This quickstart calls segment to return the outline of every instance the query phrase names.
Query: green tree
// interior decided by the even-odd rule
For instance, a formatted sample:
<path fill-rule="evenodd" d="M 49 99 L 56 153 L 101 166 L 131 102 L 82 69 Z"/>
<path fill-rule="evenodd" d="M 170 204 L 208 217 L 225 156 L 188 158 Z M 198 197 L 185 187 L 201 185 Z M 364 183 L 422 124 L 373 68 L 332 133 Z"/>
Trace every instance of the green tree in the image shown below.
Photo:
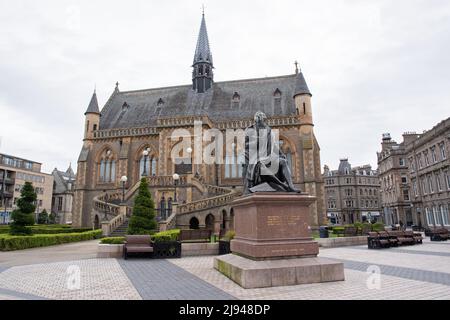
<path fill-rule="evenodd" d="M 26 182 L 21 192 L 21 196 L 17 202 L 18 209 L 14 210 L 11 216 L 13 220 L 10 227 L 10 234 L 15 235 L 31 235 L 31 229 L 25 226 L 31 226 L 35 224 L 34 213 L 36 208 L 35 204 L 37 197 L 35 190 L 30 182 Z"/>
<path fill-rule="evenodd" d="M 56 224 L 56 214 L 52 212 L 49 216 L 48 219 L 48 224 Z"/>
<path fill-rule="evenodd" d="M 132 217 L 130 219 L 128 230 L 128 234 L 132 235 L 147 234 L 156 229 L 155 212 L 155 206 L 150 192 L 148 183 L 146 178 L 142 178 L 140 184 L 138 194 L 135 199 L 134 204 Z"/>
<path fill-rule="evenodd" d="M 48 222 L 49 217 L 47 212 L 45 208 L 40 214 L 39 212 L 38 218 L 38 222 L 36 223 L 41 224 L 47 224 Z"/>

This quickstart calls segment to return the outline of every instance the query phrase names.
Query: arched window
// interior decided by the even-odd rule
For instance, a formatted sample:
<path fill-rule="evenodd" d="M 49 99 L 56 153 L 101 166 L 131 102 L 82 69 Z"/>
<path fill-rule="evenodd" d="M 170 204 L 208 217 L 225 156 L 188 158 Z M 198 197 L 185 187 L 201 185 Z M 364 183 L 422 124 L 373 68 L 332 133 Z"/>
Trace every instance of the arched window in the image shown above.
<path fill-rule="evenodd" d="M 242 178 L 243 172 L 242 165 L 245 161 L 244 153 L 238 151 L 236 143 L 232 144 L 231 154 L 227 154 L 225 160 L 225 178 Z"/>
<path fill-rule="evenodd" d="M 199 229 L 199 221 L 196 217 L 192 217 L 194 218 L 191 218 L 189 223 L 190 227 L 190 229 Z"/>
<path fill-rule="evenodd" d="M 145 175 L 144 174 L 144 170 L 146 176 L 156 176 L 157 172 L 157 160 L 155 156 L 151 154 L 151 149 L 147 147 L 145 149 L 150 152 L 149 153 L 145 158 L 142 151 L 140 152 L 139 169 L 139 178 L 140 178 Z M 144 168 L 144 164 L 145 166 L 145 171 Z"/>
<path fill-rule="evenodd" d="M 114 158 L 113 153 L 108 148 L 101 156 L 100 162 L 99 165 L 99 181 L 103 183 L 110 183 L 115 181 L 116 177 L 116 162 Z"/>

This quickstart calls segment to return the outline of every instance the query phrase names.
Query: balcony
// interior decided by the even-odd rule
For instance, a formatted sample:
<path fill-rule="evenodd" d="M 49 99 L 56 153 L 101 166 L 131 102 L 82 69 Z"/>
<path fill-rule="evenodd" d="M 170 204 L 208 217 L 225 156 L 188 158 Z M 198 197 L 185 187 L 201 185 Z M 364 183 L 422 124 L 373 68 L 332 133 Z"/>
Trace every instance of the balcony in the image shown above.
<path fill-rule="evenodd" d="M 3 176 L 0 176 L 0 184 L 5 183 L 7 185 L 13 185 L 15 181 L 14 180 L 14 179 L 7 177 L 8 178 L 3 178 Z"/>

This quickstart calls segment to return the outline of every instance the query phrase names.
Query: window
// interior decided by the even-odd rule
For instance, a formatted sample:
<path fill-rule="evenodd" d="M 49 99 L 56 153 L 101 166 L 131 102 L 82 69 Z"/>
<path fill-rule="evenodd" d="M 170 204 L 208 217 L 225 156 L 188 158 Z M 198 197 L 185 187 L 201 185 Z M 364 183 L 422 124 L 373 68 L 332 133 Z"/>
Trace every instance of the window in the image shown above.
<path fill-rule="evenodd" d="M 441 176 L 440 174 L 436 174 L 436 182 L 437 190 L 439 191 L 443 191 L 441 181 Z"/>
<path fill-rule="evenodd" d="M 115 181 L 116 177 L 116 163 L 113 157 L 111 150 L 106 150 L 103 154 L 99 164 L 99 181 L 103 183 L 110 183 Z"/>
<path fill-rule="evenodd" d="M 421 154 L 417 156 L 418 160 L 418 165 L 420 170 L 423 166 L 422 157 L 422 156 Z"/>
<path fill-rule="evenodd" d="M 432 147 L 431 150 L 432 162 L 435 163 L 437 162 L 437 159 L 435 147 Z"/>
<path fill-rule="evenodd" d="M 409 201 L 410 199 L 409 195 L 409 191 L 407 190 L 403 190 L 403 197 L 405 201 Z"/>
<path fill-rule="evenodd" d="M 418 194 L 417 183 L 414 179 L 413 184 L 413 189 L 415 197 L 418 197 Z"/>
<path fill-rule="evenodd" d="M 231 153 L 231 155 L 227 154 L 225 158 L 225 178 L 242 178 L 243 173 L 242 164 L 244 164 L 245 160 L 243 152 L 240 152 L 238 155 L 237 145 L 233 143 Z"/>
<path fill-rule="evenodd" d="M 449 222 L 448 207 L 444 205 L 440 205 L 439 208 L 440 220 L 442 225 L 447 226 L 449 225 Z"/>
<path fill-rule="evenodd" d="M 425 196 L 427 193 L 426 187 L 426 183 L 425 179 L 426 178 L 422 179 L 422 191 Z"/>
<path fill-rule="evenodd" d="M 401 179 L 402 184 L 407 184 L 407 177 L 406 176 L 402 176 Z"/>
<path fill-rule="evenodd" d="M 94 124 L 93 127 L 93 131 L 96 131 L 97 129 L 97 124 Z"/>
<path fill-rule="evenodd" d="M 404 158 L 399 158 L 399 165 L 401 166 L 405 166 L 405 162 Z"/>
<path fill-rule="evenodd" d="M 439 211 L 439 208 L 436 206 L 433 207 L 433 212 L 434 220 L 436 224 L 437 225 L 441 225 L 443 224 L 442 217 Z"/>
<path fill-rule="evenodd" d="M 428 152 L 424 152 L 425 164 L 427 166 L 431 165 L 430 164 L 429 161 Z"/>
<path fill-rule="evenodd" d="M 445 160 L 447 157 L 446 158 L 445 144 L 443 143 L 439 145 L 441 157 L 441 160 Z"/>
<path fill-rule="evenodd" d="M 431 175 L 430 175 L 427 177 L 428 181 L 428 185 L 430 193 L 434 193 L 433 184 Z"/>
<path fill-rule="evenodd" d="M 446 174 L 446 178 L 447 188 L 448 189 L 450 190 L 450 173 L 447 172 Z"/>
<path fill-rule="evenodd" d="M 428 227 L 429 226 L 435 225 L 435 221 L 433 215 L 428 207 L 426 208 L 425 208 L 427 223 Z"/>
<path fill-rule="evenodd" d="M 63 198 L 62 197 L 58 197 L 58 205 L 57 209 L 59 212 L 62 211 L 63 202 Z"/>

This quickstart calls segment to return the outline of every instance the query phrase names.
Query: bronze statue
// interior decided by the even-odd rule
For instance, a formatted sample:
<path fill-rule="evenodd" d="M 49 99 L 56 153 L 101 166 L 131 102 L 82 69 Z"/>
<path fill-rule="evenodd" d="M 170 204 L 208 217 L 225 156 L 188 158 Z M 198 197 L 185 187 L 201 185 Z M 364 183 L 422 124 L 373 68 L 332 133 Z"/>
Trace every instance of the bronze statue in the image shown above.
<path fill-rule="evenodd" d="M 245 162 L 243 165 L 244 189 L 244 194 L 259 192 L 294 192 L 299 193 L 300 191 L 294 187 L 291 173 L 289 169 L 286 157 L 279 148 L 279 143 L 275 140 L 275 136 L 271 129 L 266 123 L 267 117 L 263 112 L 258 111 L 254 116 L 255 123 L 246 129 L 245 134 Z"/>

